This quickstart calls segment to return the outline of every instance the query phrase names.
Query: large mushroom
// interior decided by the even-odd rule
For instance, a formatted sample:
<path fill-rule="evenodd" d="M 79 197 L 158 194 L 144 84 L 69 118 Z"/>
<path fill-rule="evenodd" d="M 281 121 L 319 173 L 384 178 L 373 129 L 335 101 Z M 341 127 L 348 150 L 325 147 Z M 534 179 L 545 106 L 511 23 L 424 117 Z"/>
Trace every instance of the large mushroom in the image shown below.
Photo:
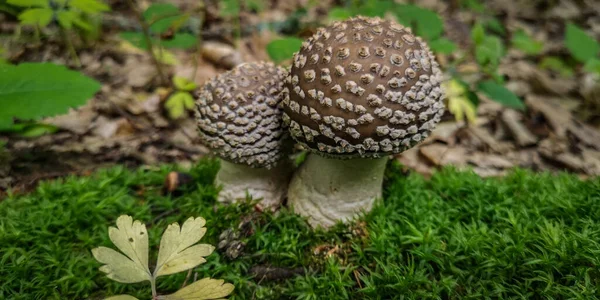
<path fill-rule="evenodd" d="M 304 42 L 299 52 L 295 54 L 290 74 L 286 81 L 288 94 L 284 100 L 284 122 L 297 142 L 311 153 L 293 177 L 288 190 L 288 202 L 295 212 L 308 217 L 311 225 L 327 227 L 340 220 L 345 221 L 354 217 L 361 211 L 369 211 L 375 200 L 381 197 L 383 177 L 389 155 L 400 153 L 424 140 L 439 121 L 444 111 L 443 94 L 440 84 L 442 74 L 433 54 L 425 42 L 411 33 L 410 29 L 396 23 L 378 18 L 357 17 L 321 28 L 311 37 Z"/>
<path fill-rule="evenodd" d="M 282 125 L 282 113 L 281 102 L 284 96 L 283 87 L 287 71 L 270 63 L 262 62 L 253 62 L 239 65 L 233 69 L 212 79 L 201 88 L 196 105 L 196 117 L 200 139 L 206 145 L 220 158 L 221 166 L 214 183 L 222 187 L 217 200 L 224 202 L 235 202 L 250 196 L 255 199 L 262 198 L 260 203 L 262 207 L 276 208 L 285 197 L 292 167 L 287 158 L 290 142 L 286 141 L 289 135 Z"/>

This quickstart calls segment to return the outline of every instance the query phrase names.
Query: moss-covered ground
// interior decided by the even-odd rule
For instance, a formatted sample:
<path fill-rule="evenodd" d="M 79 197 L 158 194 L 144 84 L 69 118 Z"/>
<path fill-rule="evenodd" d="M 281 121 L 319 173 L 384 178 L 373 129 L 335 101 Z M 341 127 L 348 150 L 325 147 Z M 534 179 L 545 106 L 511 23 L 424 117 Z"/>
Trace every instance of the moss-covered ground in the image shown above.
<path fill-rule="evenodd" d="M 107 226 L 113 226 L 118 215 L 127 214 L 146 223 L 150 234 L 151 252 L 156 255 L 160 235 L 169 223 L 182 222 L 190 216 L 202 216 L 207 220 L 208 234 L 201 242 L 217 245 L 221 233 L 244 222 L 240 239 L 246 246 L 237 259 L 227 258 L 224 251 L 215 251 L 204 264 L 195 269 L 199 278 L 207 276 L 224 279 L 236 286 L 232 299 L 594 299 L 600 294 L 600 179 L 581 180 L 573 176 L 541 174 L 518 170 L 501 179 L 482 179 L 471 173 L 445 169 L 426 180 L 417 174 L 403 174 L 397 165 L 390 165 L 386 176 L 384 200 L 359 221 L 349 225 L 339 225 L 328 231 L 311 231 L 303 219 L 286 210 L 276 214 L 256 213 L 251 204 L 220 206 L 215 203 L 216 190 L 211 184 L 219 163 L 205 159 L 189 170 L 196 181 L 177 196 L 163 194 L 162 187 L 165 176 L 173 167 L 130 171 L 118 167 L 87 176 L 43 183 L 31 194 L 10 197 L 0 202 L 0 299 L 95 299 L 126 292 L 144 299 L 150 299 L 148 282 L 129 285 L 110 281 L 100 271 L 89 250 L 100 245 L 114 247 L 108 239 Z M 278 280 L 255 280 L 250 271 L 254 266 L 268 266 L 304 270 L 300 275 Z M 180 287 L 186 277 L 185 273 L 159 278 L 159 293 L 172 292 Z"/>

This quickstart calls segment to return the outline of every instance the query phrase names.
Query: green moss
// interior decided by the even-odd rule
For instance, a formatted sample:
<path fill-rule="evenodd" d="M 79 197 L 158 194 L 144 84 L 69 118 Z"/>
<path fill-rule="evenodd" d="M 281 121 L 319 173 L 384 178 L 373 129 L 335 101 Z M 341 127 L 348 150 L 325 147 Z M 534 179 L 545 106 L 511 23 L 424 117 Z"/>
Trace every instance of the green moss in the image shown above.
<path fill-rule="evenodd" d="M 337 226 L 327 232 L 309 230 L 304 220 L 285 210 L 277 214 L 261 214 L 253 219 L 253 234 L 242 240 L 247 244 L 244 254 L 232 261 L 217 251 L 208 257 L 208 262 L 197 268 L 199 278 L 206 276 L 224 279 L 236 285 L 233 299 L 348 299 L 451 299 L 514 298 L 595 299 L 600 291 L 600 179 L 581 180 L 569 175 L 536 174 L 518 169 L 503 179 L 482 179 L 472 173 L 444 169 L 427 180 L 416 174 L 404 175 L 396 165 L 391 165 L 386 176 L 384 200 L 363 218 L 364 223 Z M 0 203 L 0 299 L 94 299 L 125 292 L 149 300 L 149 285 L 145 283 L 129 285 L 112 282 L 96 269 L 101 265 L 92 258 L 90 249 L 102 245 L 111 247 L 106 228 L 112 226 L 119 215 L 128 214 L 146 223 L 149 228 L 151 249 L 155 256 L 160 236 L 169 222 L 182 222 L 190 216 L 201 216 L 207 219 L 208 234 L 202 241 L 217 245 L 219 233 L 228 228 L 237 228 L 243 218 L 253 214 L 251 203 L 233 206 L 215 205 L 216 189 L 210 184 L 218 167 L 215 161 L 203 160 L 190 170 L 197 182 L 185 190 L 182 196 L 163 196 L 161 190 L 164 177 L 173 168 L 131 171 L 118 167 L 89 176 L 42 183 L 33 194 L 10 197 Z M 285 267 L 305 267 L 306 273 L 288 280 L 255 282 L 248 273 L 250 267 L 263 264 Z M 185 277 L 184 273 L 159 279 L 159 292 L 166 293 L 179 289 Z M 315 249 L 331 250 L 338 245 L 330 258 L 314 254 Z"/>

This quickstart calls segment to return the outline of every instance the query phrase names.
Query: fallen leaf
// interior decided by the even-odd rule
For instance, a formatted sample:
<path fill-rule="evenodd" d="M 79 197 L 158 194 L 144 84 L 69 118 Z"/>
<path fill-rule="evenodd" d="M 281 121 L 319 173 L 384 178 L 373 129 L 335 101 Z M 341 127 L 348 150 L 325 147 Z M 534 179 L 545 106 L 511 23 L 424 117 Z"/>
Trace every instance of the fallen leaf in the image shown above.
<path fill-rule="evenodd" d="M 230 69 L 242 63 L 243 61 L 240 53 L 231 46 L 227 44 L 217 42 L 207 41 L 202 43 L 201 51 L 201 55 L 206 59 L 214 63 L 227 69 Z"/>
<path fill-rule="evenodd" d="M 181 228 L 176 222 L 168 226 L 163 235 L 161 240 L 156 269 L 154 273 L 156 277 L 180 272 L 194 267 L 206 261 L 204 257 L 209 255 L 214 251 L 214 246 L 206 244 L 201 244 L 195 245 L 204 235 L 206 231 L 205 221 L 202 217 L 194 218 L 193 217 L 186 220 Z M 209 298 L 200 298 L 203 299 L 211 299 Z"/>
<path fill-rule="evenodd" d="M 128 295 L 115 295 L 117 296 L 113 296 L 103 299 L 106 300 L 138 300 L 138 298 Z"/>
<path fill-rule="evenodd" d="M 522 123 L 520 120 L 520 116 L 517 111 L 510 109 L 506 109 L 502 114 L 501 118 L 503 122 L 506 126 L 513 137 L 519 146 L 524 147 L 533 145 L 537 143 L 537 137 L 530 132 Z"/>

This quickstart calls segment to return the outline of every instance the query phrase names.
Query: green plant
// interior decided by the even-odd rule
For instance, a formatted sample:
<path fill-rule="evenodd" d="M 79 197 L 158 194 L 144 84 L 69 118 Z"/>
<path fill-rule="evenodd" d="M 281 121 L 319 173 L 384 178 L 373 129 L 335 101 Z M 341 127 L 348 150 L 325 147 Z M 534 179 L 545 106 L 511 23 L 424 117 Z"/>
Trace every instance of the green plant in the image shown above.
<path fill-rule="evenodd" d="M 70 70 L 63 66 L 50 63 L 23 63 L 18 65 L 5 65 L 0 68 L 0 114 L 0 130 L 33 134 L 33 128 L 37 133 L 41 130 L 52 131 L 52 126 L 33 123 L 29 121 L 65 113 L 72 107 L 76 107 L 84 104 L 100 89 L 101 85 L 93 79 L 89 78 L 78 72 Z M 13 124 L 13 117 L 27 122 L 19 124 Z"/>
<path fill-rule="evenodd" d="M 75 28 L 91 32 L 93 25 L 88 21 L 87 17 L 91 15 L 95 15 L 111 10 L 108 6 L 97 0 L 8 0 L 7 3 L 12 5 L 27 8 L 19 14 L 18 17 L 22 25 L 30 25 L 38 29 L 54 24 L 60 27 L 66 44 L 74 60 L 79 67 L 80 64 L 76 51 L 70 36 L 70 31 Z"/>
<path fill-rule="evenodd" d="M 526 54 L 531 55 L 536 55 L 540 53 L 543 49 L 543 43 L 532 38 L 523 30 L 519 30 L 514 33 L 511 42 L 512 42 L 512 46 L 522 51 Z"/>
<path fill-rule="evenodd" d="M 162 236 L 156 265 L 152 273 L 148 266 L 148 233 L 145 225 L 138 221 L 134 221 L 131 216 L 122 215 L 116 220 L 117 227 L 109 227 L 109 238 L 122 253 L 106 247 L 100 247 L 92 249 L 93 257 L 104 265 L 99 270 L 106 273 L 108 278 L 121 283 L 135 283 L 145 281 L 150 281 L 152 293 L 152 299 L 172 300 L 201 299 L 220 299 L 232 293 L 234 286 L 221 280 L 206 278 L 196 281 L 172 294 L 158 296 L 156 286 L 156 279 L 161 276 L 177 273 L 192 269 L 206 261 L 205 257 L 209 255 L 214 251 L 214 247 L 208 244 L 196 244 L 204 235 L 206 231 L 206 221 L 200 217 L 187 219 L 181 227 L 176 223 L 169 225 Z M 118 295 L 107 299 L 138 299 L 129 295 Z"/>
<path fill-rule="evenodd" d="M 177 119 L 184 115 L 185 112 L 194 108 L 194 101 L 193 97 L 190 92 L 191 92 L 197 88 L 197 85 L 193 82 L 185 78 L 177 76 L 173 78 L 173 86 L 175 87 L 176 91 L 169 96 L 165 103 L 165 107 L 167 110 L 170 118 Z"/>
<path fill-rule="evenodd" d="M 266 50 L 272 60 L 276 63 L 280 63 L 287 60 L 292 58 L 294 53 L 298 51 L 301 46 L 303 41 L 301 39 L 294 37 L 284 37 L 286 38 L 277 39 L 270 42 L 267 46 Z"/>
<path fill-rule="evenodd" d="M 586 33 L 583 29 L 572 23 L 568 23 L 566 26 L 565 39 L 565 43 L 572 56 L 579 62 L 584 64 L 584 70 L 588 72 L 595 72 L 600 74 L 600 43 L 595 39 Z"/>

